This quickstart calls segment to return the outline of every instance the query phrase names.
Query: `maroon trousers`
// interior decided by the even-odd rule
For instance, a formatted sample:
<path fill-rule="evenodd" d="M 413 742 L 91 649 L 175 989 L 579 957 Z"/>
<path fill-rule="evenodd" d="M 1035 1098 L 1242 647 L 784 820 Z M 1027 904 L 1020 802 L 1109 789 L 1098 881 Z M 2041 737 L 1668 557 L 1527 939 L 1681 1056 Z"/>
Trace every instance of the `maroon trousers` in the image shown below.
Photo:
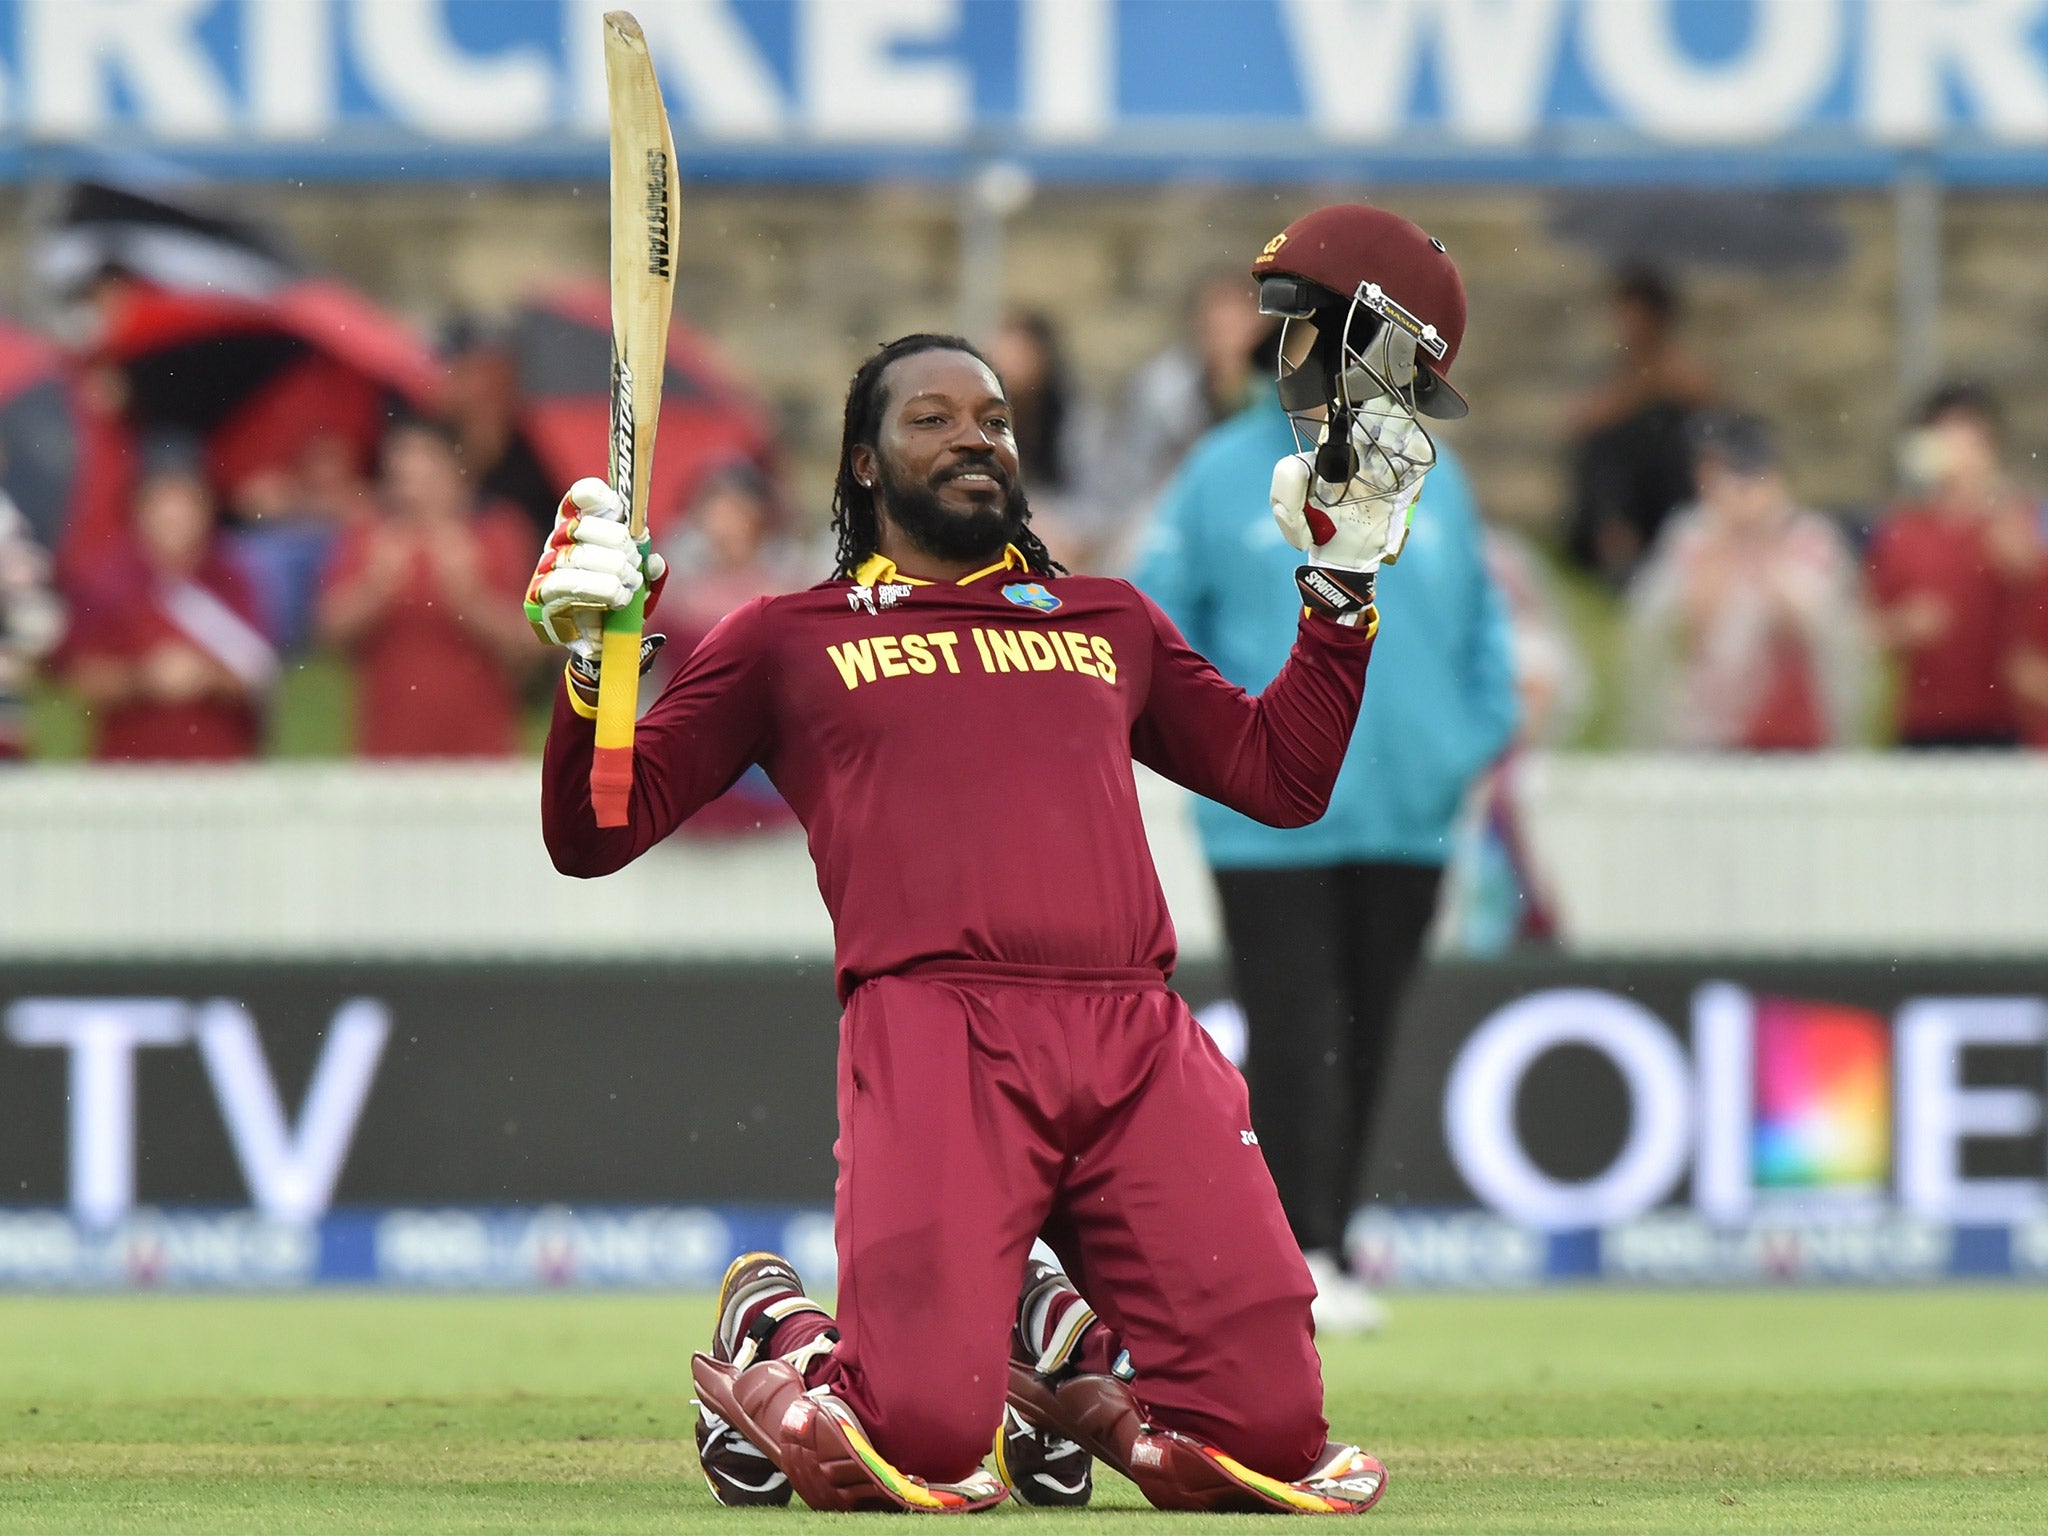
<path fill-rule="evenodd" d="M 838 1061 L 837 1226 L 840 1343 L 809 1377 L 830 1387 L 858 1413 L 879 1451 L 903 1471 L 954 1481 L 983 1461 L 999 1428 L 1016 1300 L 1031 1242 L 1042 1234 L 1137 1370 L 1134 1388 L 1155 1423 L 1193 1435 L 1274 1478 L 1302 1477 L 1326 1444 L 1321 1375 L 1310 1324 L 1312 1285 L 1251 1130 L 1245 1085 L 1179 1000 L 1151 970 L 1070 975 L 1021 967 L 933 964 L 861 985 L 843 1014 Z"/>

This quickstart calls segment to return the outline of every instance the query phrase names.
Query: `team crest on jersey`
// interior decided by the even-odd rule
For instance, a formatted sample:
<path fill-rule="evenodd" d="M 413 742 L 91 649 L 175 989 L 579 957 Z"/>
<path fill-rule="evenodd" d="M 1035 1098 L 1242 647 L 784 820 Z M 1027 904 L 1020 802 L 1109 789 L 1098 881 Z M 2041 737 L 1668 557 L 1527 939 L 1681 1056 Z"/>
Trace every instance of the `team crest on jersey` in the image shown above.
<path fill-rule="evenodd" d="M 871 614 L 892 608 L 912 593 L 914 587 L 906 583 L 883 583 L 874 585 L 857 584 L 850 588 L 848 593 L 849 609 L 856 611 L 864 610 Z"/>
<path fill-rule="evenodd" d="M 1052 593 L 1041 583 L 1013 583 L 1003 587 L 1000 592 L 1007 600 L 1019 606 L 1030 608 L 1042 613 L 1051 613 L 1062 606 L 1062 599 Z"/>

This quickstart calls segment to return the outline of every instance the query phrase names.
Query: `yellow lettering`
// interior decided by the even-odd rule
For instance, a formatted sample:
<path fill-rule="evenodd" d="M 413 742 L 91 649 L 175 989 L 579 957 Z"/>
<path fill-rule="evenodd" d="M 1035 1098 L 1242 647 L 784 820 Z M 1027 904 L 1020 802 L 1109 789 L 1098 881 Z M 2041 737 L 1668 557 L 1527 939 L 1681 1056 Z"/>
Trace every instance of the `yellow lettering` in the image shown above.
<path fill-rule="evenodd" d="M 897 639 L 890 636 L 874 636 L 872 642 L 874 656 L 882 676 L 897 677 L 909 675 L 911 669 L 903 662 L 901 648 Z"/>
<path fill-rule="evenodd" d="M 908 634 L 902 637 L 902 647 L 911 670 L 921 675 L 930 675 L 935 673 L 937 665 L 923 635 Z"/>
<path fill-rule="evenodd" d="M 981 660 L 985 672 L 992 673 L 997 670 L 992 659 L 984 632 L 978 627 L 971 629 L 971 635 Z"/>
<path fill-rule="evenodd" d="M 1090 643 L 1093 649 L 1100 675 L 1104 681 L 1113 685 L 1116 681 L 1117 671 L 1116 663 L 1111 645 L 1107 638 L 1099 635 L 1090 637 Z"/>
<path fill-rule="evenodd" d="M 1076 632 L 1059 631 L 1055 633 L 1071 657 L 1073 667 L 1086 675 L 1096 678 L 1100 675 L 1091 659 L 1086 636 Z"/>
<path fill-rule="evenodd" d="M 858 642 L 848 642 L 843 645 L 828 646 L 828 654 L 840 673 L 848 690 L 854 689 L 862 682 L 872 682 L 877 678 L 869 640 L 864 639 Z"/>
<path fill-rule="evenodd" d="M 990 630 L 988 634 L 989 644 L 998 662 L 997 670 L 1025 672 L 1033 669 L 1016 632 L 1007 630 Z"/>
<path fill-rule="evenodd" d="M 1018 633 L 1018 639 L 1030 660 L 1032 669 L 1036 671 L 1050 671 L 1063 664 L 1059 651 L 1044 634 L 1036 631 L 1023 631 Z"/>
<path fill-rule="evenodd" d="M 959 673 L 960 669 L 954 654 L 954 647 L 957 642 L 957 632 L 933 632 L 924 637 L 932 645 L 938 647 L 942 650 L 946 667 L 950 673 Z"/>

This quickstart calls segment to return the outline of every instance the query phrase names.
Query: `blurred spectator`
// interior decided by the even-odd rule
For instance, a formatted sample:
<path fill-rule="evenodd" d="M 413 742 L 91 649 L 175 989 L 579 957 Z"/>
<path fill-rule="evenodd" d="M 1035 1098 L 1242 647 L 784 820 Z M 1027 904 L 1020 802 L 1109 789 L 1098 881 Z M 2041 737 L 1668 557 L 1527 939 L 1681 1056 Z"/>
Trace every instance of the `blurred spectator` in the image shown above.
<path fill-rule="evenodd" d="M 261 708 L 277 678 L 278 662 L 247 581 L 228 558 L 218 533 L 215 503 L 199 468 L 196 449 L 181 443 L 161 445 L 150 455 L 133 501 L 129 537 L 79 579 L 70 632 L 59 669 L 83 697 L 95 724 L 94 757 L 127 760 L 229 760 L 253 757 L 259 744 Z"/>
<path fill-rule="evenodd" d="M 1898 741 L 1910 747 L 1996 747 L 2016 744 L 2020 722 L 2007 667 L 2024 594 L 2042 565 L 2042 542 L 2034 503 L 2010 483 L 2001 465 L 2001 425 L 1996 405 L 1981 387 L 1960 383 L 1944 386 L 1929 398 L 1900 447 L 1900 466 L 1909 496 L 1885 516 L 1869 551 L 1869 587 L 1880 637 L 1899 663 L 1899 681 L 1894 713 Z"/>
<path fill-rule="evenodd" d="M 1718 411 L 1698 418 L 1691 433 L 1700 500 L 1670 519 L 1629 590 L 1635 740 L 1648 747 L 1718 750 L 1810 750 L 1849 743 L 1858 722 L 1867 672 L 1866 636 L 1854 555 L 1837 525 L 1821 514 L 1802 509 L 1791 498 L 1768 426 L 1754 415 Z"/>
<path fill-rule="evenodd" d="M 523 404 L 518 361 L 505 334 L 472 317 L 462 317 L 443 331 L 441 351 L 448 370 L 443 413 L 453 426 L 480 496 L 510 505 L 526 518 L 535 536 L 543 541 L 551 532 L 560 494 L 519 424 Z"/>
<path fill-rule="evenodd" d="M 355 733 L 358 752 L 374 758 L 503 756 L 516 751 L 519 743 L 519 686 L 543 656 L 519 604 L 538 549 L 522 516 L 500 503 L 479 504 L 471 490 L 452 430 L 412 420 L 395 427 L 384 444 L 381 509 L 344 532 L 321 594 L 316 625 L 324 642 L 351 655 L 356 667 Z"/>
<path fill-rule="evenodd" d="M 1717 389 L 1711 377 L 1684 352 L 1675 335 L 1680 308 L 1678 292 L 1663 274 L 1648 266 L 1631 266 L 1616 273 L 1610 293 L 1610 313 L 1617 336 L 1615 369 L 1609 379 L 1575 404 L 1571 418 L 1573 499 L 1567 531 L 1567 551 L 1578 565 L 1618 586 L 1626 581 L 1672 511 L 1692 498 L 1694 489 L 1685 431 L 1687 419 L 1712 401 Z"/>
<path fill-rule="evenodd" d="M 787 519 L 767 480 L 753 465 L 742 460 L 712 473 L 682 522 L 662 544 L 671 572 L 652 626 L 670 636 L 656 663 L 652 680 L 664 684 L 716 624 L 733 610 L 757 597 L 791 591 L 810 583 L 803 569 L 805 551 L 788 534 Z M 679 836 L 719 835 L 790 825 L 795 817 L 758 765 L 749 768 L 728 791 L 692 817 Z"/>
<path fill-rule="evenodd" d="M 2014 696 L 2020 740 L 2033 749 L 2048 749 L 2048 569 L 2037 572 L 2019 605 L 2007 675 Z"/>
<path fill-rule="evenodd" d="M 1555 581 L 1534 545 L 1520 533 L 1492 524 L 1483 529 L 1485 566 L 1505 604 L 1510 626 L 1515 681 L 1520 707 L 1519 742 L 1532 746 L 1560 746 L 1572 740 L 1583 726 L 1591 703 L 1592 679 L 1588 662 L 1555 590 Z"/>
<path fill-rule="evenodd" d="M 786 592 L 808 584 L 800 567 L 804 552 L 788 536 L 785 517 L 766 480 L 752 464 L 741 462 L 713 472 L 678 528 L 661 544 L 671 572 L 656 616 L 671 639 L 662 661 L 680 664 L 719 620 L 755 597 Z"/>
<path fill-rule="evenodd" d="M 1104 470 L 1115 475 L 1113 516 L 1127 533 L 1141 521 L 1194 442 L 1206 431 L 1245 407 L 1255 372 L 1271 374 L 1279 323 L 1258 312 L 1255 292 L 1241 271 L 1232 269 L 1211 274 L 1195 289 L 1189 305 L 1186 336 L 1148 360 L 1131 378 L 1117 429 L 1114 459 Z"/>
<path fill-rule="evenodd" d="M 51 586 L 49 561 L 34 539 L 26 519 L 4 492 L 0 492 L 0 762 L 24 757 L 28 746 L 26 708 L 23 694 L 37 661 L 59 640 L 63 625 L 63 609 Z"/>
<path fill-rule="evenodd" d="M 243 521 L 228 532 L 229 547 L 257 594 L 266 626 L 284 652 L 297 652 L 309 642 L 313 610 L 326 566 L 343 529 L 372 513 L 373 496 L 355 445 L 341 433 L 320 429 L 302 440 L 292 461 L 262 471 L 243 483 L 236 503 Z"/>
<path fill-rule="evenodd" d="M 1540 555 L 1526 537 L 1491 524 L 1484 529 L 1484 564 L 1507 610 L 1520 723 L 1513 746 L 1484 778 L 1457 830 L 1438 929 L 1442 948 L 1456 954 L 1498 956 L 1521 944 L 1548 944 L 1556 938 L 1555 904 L 1528 845 L 1520 809 L 1528 759 L 1525 747 L 1557 746 L 1572 739 L 1583 724 L 1591 701 L 1591 673 Z"/>
<path fill-rule="evenodd" d="M 1056 558 L 1076 571 L 1099 569 L 1099 559 L 1113 542 L 1118 528 L 1114 510 L 1104 504 L 1097 479 L 1106 430 L 1102 416 L 1081 397 L 1071 378 L 1054 324 L 1044 313 L 1023 310 L 1004 319 L 986 352 L 1008 395 L 1023 480 L 1031 501 L 1034 526 Z"/>

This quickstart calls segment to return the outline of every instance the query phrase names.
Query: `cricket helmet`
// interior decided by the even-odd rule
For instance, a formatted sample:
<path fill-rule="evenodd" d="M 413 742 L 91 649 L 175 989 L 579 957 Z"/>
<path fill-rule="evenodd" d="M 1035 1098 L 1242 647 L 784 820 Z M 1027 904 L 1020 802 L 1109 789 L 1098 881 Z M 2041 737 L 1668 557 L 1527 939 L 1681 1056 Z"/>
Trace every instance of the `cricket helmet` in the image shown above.
<path fill-rule="evenodd" d="M 1467 403 L 1448 381 L 1465 329 L 1466 304 L 1462 281 L 1443 245 L 1411 222 L 1383 209 L 1355 203 L 1321 208 L 1296 220 L 1266 245 L 1251 265 L 1262 312 L 1314 328 L 1314 340 L 1297 363 L 1283 331 L 1278 393 L 1304 450 L 1315 449 L 1317 477 L 1341 486 L 1360 473 L 1376 492 L 1402 487 L 1434 465 L 1435 448 L 1417 418 L 1452 419 L 1466 415 Z"/>
<path fill-rule="evenodd" d="M 1358 203 L 1323 207 L 1295 221 L 1265 246 L 1252 265 L 1263 313 L 1318 323 L 1318 334 L 1335 329 L 1349 348 L 1365 354 L 1379 332 L 1399 337 L 1391 354 L 1412 364 L 1418 413 L 1445 420 L 1464 416 L 1469 407 L 1447 378 L 1461 345 L 1466 319 L 1466 300 L 1461 279 L 1442 242 L 1394 213 Z"/>

